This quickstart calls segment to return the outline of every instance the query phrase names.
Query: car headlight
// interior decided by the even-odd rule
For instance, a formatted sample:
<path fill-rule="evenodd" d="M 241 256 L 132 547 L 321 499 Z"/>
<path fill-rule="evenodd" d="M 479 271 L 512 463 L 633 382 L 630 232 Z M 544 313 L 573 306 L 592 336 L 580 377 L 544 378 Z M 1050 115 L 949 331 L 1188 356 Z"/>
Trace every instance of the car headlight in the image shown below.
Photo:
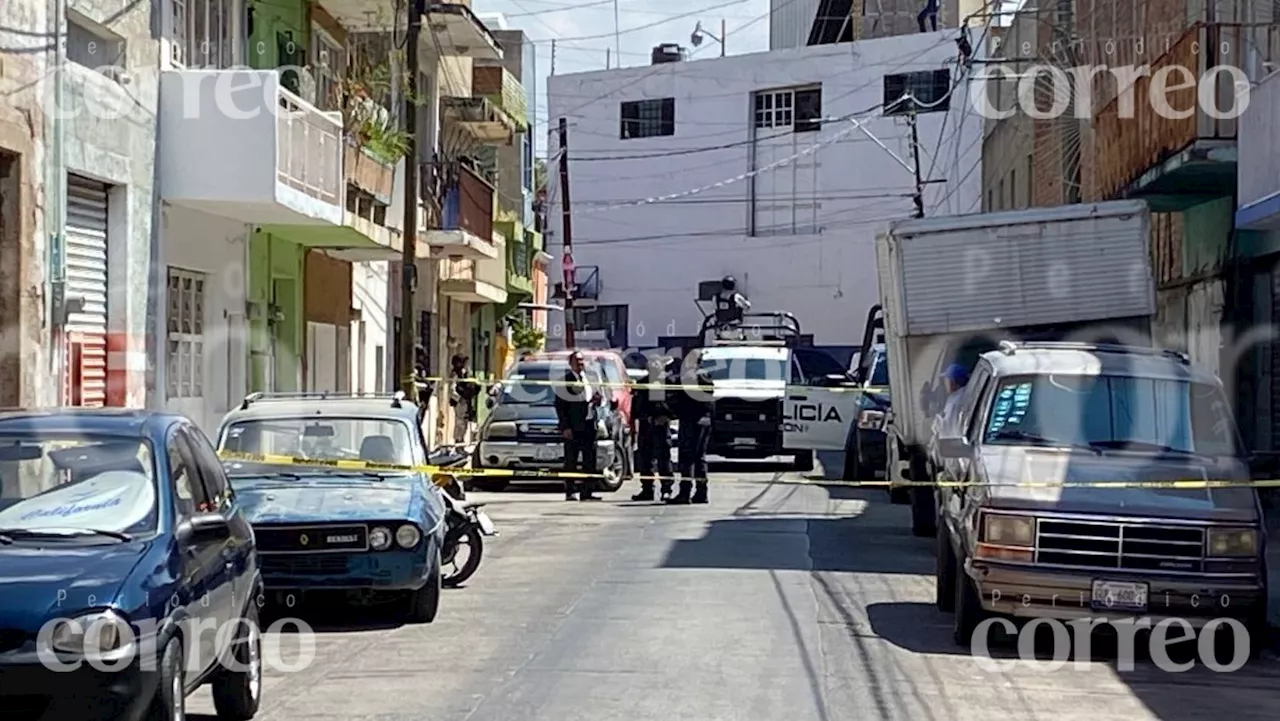
<path fill-rule="evenodd" d="M 1035 523 L 1032 517 L 989 514 L 985 514 L 984 518 L 983 541 L 989 544 L 1004 546 L 1032 547 L 1034 541 Z"/>
<path fill-rule="evenodd" d="M 495 422 L 489 424 L 484 436 L 487 440 L 502 439 L 513 439 L 517 437 L 517 427 L 515 423 L 511 422 Z"/>
<path fill-rule="evenodd" d="M 398 545 L 405 549 L 410 549 L 416 546 L 421 539 L 421 533 L 415 525 L 411 524 L 406 524 L 401 526 L 397 529 L 395 539 Z"/>
<path fill-rule="evenodd" d="M 881 430 L 884 426 L 885 416 L 884 412 L 877 410 L 864 410 L 859 413 L 858 420 L 858 426 L 861 429 L 874 430 Z"/>
<path fill-rule="evenodd" d="M 1253 557 L 1258 555 L 1259 544 L 1257 530 L 1248 528 L 1210 528 L 1207 535 L 1208 555 L 1216 557 Z"/>
<path fill-rule="evenodd" d="M 126 654 L 132 650 L 135 640 L 133 629 L 123 617 L 114 611 L 107 610 L 83 615 L 72 619 L 61 619 L 55 622 L 48 637 L 48 646 L 59 652 L 84 656 L 109 658 Z"/>
<path fill-rule="evenodd" d="M 390 547 L 392 539 L 391 533 L 389 529 L 385 527 L 374 527 L 369 534 L 369 543 L 371 548 L 375 550 L 384 550 Z"/>

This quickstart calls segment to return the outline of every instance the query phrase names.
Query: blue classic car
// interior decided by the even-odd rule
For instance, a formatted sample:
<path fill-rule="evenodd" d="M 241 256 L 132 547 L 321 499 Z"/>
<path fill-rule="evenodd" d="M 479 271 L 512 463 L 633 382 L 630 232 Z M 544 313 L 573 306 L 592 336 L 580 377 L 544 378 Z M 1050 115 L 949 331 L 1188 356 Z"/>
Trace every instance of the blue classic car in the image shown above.
<path fill-rule="evenodd" d="M 256 602 L 261 589 L 252 532 L 208 439 L 183 417 L 146 411 L 81 409 L 0 412 L 0 659 L 0 718 L 76 720 L 184 719 L 186 695 L 208 682 L 220 719 L 250 719 L 258 711 L 261 687 L 261 655 Z"/>
<path fill-rule="evenodd" d="M 341 394 L 253 394 L 224 418 L 219 435 L 219 449 L 228 454 L 227 471 L 254 527 L 266 585 L 272 596 L 290 605 L 309 592 L 341 591 L 364 600 L 387 598 L 389 591 L 408 595 L 408 617 L 417 622 L 432 622 L 438 612 L 441 586 L 441 548 L 445 532 L 445 507 L 439 491 L 426 474 L 403 471 L 356 471 L 299 463 L 284 465 L 236 460 L 235 454 L 279 455 L 322 461 L 361 460 L 384 464 L 419 465 L 426 463 L 426 448 L 418 422 L 418 408 L 400 397 Z"/>

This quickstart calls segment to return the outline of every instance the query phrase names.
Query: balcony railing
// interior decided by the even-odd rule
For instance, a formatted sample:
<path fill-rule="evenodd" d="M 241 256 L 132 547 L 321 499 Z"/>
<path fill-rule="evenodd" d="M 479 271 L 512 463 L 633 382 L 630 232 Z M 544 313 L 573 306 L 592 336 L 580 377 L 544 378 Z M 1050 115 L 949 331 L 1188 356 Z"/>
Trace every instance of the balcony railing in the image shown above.
<path fill-rule="evenodd" d="M 282 86 L 277 85 L 277 103 L 276 122 L 279 141 L 277 148 L 277 170 L 279 181 L 311 197 L 330 203 L 340 203 L 343 196 L 344 184 L 342 176 L 342 122 L 338 114 L 322 112 Z M 320 147 L 324 152 L 315 152 Z"/>
<path fill-rule="evenodd" d="M 497 65 L 473 67 L 472 82 L 472 92 L 477 96 L 484 97 L 509 116 L 515 121 L 517 131 L 522 132 L 528 128 L 528 104 L 525 90 L 519 80 L 505 68 Z"/>
<path fill-rule="evenodd" d="M 476 281 L 476 260 L 464 258 L 446 258 L 441 260 L 440 271 L 441 280 L 448 281 Z"/>
<path fill-rule="evenodd" d="M 457 179 L 454 185 L 446 189 L 443 207 L 442 228 L 448 230 L 464 230 L 485 241 L 492 242 L 493 233 L 494 187 L 464 166 L 460 166 Z"/>

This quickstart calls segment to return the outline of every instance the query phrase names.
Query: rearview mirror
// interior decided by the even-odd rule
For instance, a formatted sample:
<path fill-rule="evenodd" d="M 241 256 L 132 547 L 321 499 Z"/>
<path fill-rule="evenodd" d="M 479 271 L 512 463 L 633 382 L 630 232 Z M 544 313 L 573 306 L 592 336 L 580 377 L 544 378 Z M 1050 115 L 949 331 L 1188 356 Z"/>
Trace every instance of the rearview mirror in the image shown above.
<path fill-rule="evenodd" d="M 16 444 L 10 445 L 0 446 L 0 461 L 29 461 L 39 459 L 43 457 L 43 450 L 41 446 L 37 445 L 31 445 Z"/>
<path fill-rule="evenodd" d="M 938 451 L 943 458 L 950 459 L 965 459 L 970 457 L 971 448 L 968 438 L 961 436 L 944 436 L 937 439 Z"/>
<path fill-rule="evenodd" d="M 304 427 L 303 436 L 308 438 L 317 437 L 333 437 L 335 434 L 334 426 L 315 424 Z"/>
<path fill-rule="evenodd" d="M 230 537 L 231 532 L 229 520 L 222 513 L 205 513 L 183 521 L 177 527 L 175 534 L 180 543 L 184 545 L 196 545 L 224 540 Z"/>

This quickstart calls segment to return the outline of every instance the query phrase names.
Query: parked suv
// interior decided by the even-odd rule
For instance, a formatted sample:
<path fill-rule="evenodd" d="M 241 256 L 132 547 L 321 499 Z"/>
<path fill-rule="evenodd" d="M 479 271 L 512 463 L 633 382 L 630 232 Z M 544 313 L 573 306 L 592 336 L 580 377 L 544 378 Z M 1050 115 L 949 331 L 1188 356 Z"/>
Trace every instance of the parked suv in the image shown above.
<path fill-rule="evenodd" d="M 491 397 L 492 409 L 481 429 L 472 462 L 473 469 L 492 468 L 515 471 L 516 477 L 478 477 L 468 482 L 471 487 L 487 490 L 503 490 L 511 480 L 520 480 L 519 471 L 533 471 L 530 476 L 562 470 L 564 465 L 564 443 L 554 404 L 559 386 L 552 385 L 562 380 L 568 367 L 564 361 L 532 360 L 519 363 L 497 387 L 496 399 Z M 597 468 L 592 470 L 606 475 L 597 482 L 601 489 L 609 492 L 616 491 L 630 473 L 630 467 L 622 451 L 626 429 L 618 408 L 606 403 L 598 407 L 597 446 Z M 597 364 L 588 361 L 585 371 L 588 384 L 597 385 L 605 379 Z"/>
<path fill-rule="evenodd" d="M 208 683 L 219 719 L 249 719 L 257 713 L 262 685 L 257 601 L 262 587 L 252 529 L 208 439 L 185 418 L 165 413 L 117 409 L 62 409 L 0 412 L 0 573 L 4 578 L 0 602 L 0 716 L 7 718 L 92 721 L 185 718 L 185 696 Z"/>
<path fill-rule="evenodd" d="M 1261 509 L 1256 491 L 1246 485 L 1217 488 L 1136 487 L 1141 483 L 1192 479 L 1249 481 L 1249 474 L 1225 395 L 1217 378 L 1192 366 L 1182 354 L 1148 348 L 1088 344 L 1003 342 L 1000 349 L 980 355 L 956 420 L 937 440 L 942 478 L 968 484 L 938 489 L 937 606 L 953 613 L 956 643 L 967 644 L 985 614 L 1066 619 L 1093 617 L 1183 618 L 1197 627 L 1216 617 L 1236 617 L 1255 635 L 1266 629 L 1267 582 Z M 1107 482 L 1129 486 L 1105 488 Z"/>

